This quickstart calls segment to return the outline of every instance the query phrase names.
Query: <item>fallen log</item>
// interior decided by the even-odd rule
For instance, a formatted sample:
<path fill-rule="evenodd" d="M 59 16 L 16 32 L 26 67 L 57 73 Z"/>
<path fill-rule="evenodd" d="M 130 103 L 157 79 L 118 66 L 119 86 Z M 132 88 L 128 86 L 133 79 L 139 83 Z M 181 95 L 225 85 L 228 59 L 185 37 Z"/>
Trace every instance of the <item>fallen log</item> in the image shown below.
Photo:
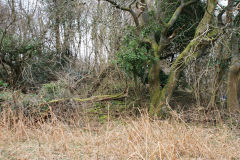
<path fill-rule="evenodd" d="M 94 96 L 87 98 L 69 98 L 55 99 L 48 102 L 42 103 L 41 102 L 40 106 L 48 105 L 52 105 L 58 103 L 62 103 L 70 101 L 74 101 L 79 103 L 88 102 L 97 102 L 102 101 L 117 100 L 122 99 L 126 97 L 127 97 L 128 93 L 126 92 L 127 93 L 122 93 L 114 95 L 102 95 Z"/>

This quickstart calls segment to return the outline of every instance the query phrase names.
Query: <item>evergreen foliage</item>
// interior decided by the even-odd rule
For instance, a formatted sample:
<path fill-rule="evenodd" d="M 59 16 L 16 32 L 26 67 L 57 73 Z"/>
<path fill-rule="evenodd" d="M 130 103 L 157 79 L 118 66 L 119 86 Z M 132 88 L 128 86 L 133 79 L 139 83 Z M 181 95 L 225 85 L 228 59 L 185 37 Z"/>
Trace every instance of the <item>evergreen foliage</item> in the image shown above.
<path fill-rule="evenodd" d="M 143 79 L 145 74 L 149 69 L 151 65 L 155 61 L 156 61 L 155 57 L 151 54 L 153 54 L 153 50 L 151 48 L 148 43 L 143 43 L 140 37 L 137 37 L 136 33 L 136 29 L 134 27 L 130 27 L 126 29 L 125 34 L 121 48 L 117 55 L 117 64 L 125 71 L 128 76 L 133 77 L 137 77 Z"/>

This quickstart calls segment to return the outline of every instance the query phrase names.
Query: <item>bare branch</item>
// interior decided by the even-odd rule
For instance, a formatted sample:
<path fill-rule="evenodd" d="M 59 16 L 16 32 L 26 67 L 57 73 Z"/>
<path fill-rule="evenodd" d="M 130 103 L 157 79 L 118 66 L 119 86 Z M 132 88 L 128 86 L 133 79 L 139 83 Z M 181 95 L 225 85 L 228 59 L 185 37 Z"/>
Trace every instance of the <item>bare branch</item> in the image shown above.
<path fill-rule="evenodd" d="M 136 1 L 137 0 L 135 0 L 133 0 L 129 5 L 130 10 L 132 6 Z"/>
<path fill-rule="evenodd" d="M 124 7 L 118 4 L 114 1 L 110 0 L 103 0 L 106 1 L 110 3 L 115 7 L 118 9 L 120 9 L 126 11 L 131 12 L 131 9 L 129 8 Z"/>
<path fill-rule="evenodd" d="M 217 17 L 218 23 L 219 26 L 223 26 L 224 24 L 222 18 L 222 17 L 226 10 L 222 10 L 218 15 Z"/>
<path fill-rule="evenodd" d="M 174 24 L 181 13 L 183 8 L 187 6 L 192 4 L 193 3 L 198 1 L 194 0 L 191 0 L 187 2 L 183 2 L 185 1 L 183 0 L 181 2 L 181 4 L 176 10 L 171 18 L 167 24 L 167 30 L 169 28 Z"/>
<path fill-rule="evenodd" d="M 217 4 L 221 9 L 225 10 L 225 7 L 224 7 L 220 4 L 219 3 Z"/>
<path fill-rule="evenodd" d="M 236 6 L 234 10 L 235 11 L 240 10 L 240 1 Z"/>
<path fill-rule="evenodd" d="M 168 23 L 166 25 L 163 21 L 162 23 L 164 27 L 164 29 L 161 34 L 161 38 L 160 42 L 162 45 L 162 46 L 166 46 L 166 44 L 168 44 L 171 39 L 175 36 L 174 33 L 169 37 L 167 37 L 167 33 L 170 27 L 174 26 L 172 25 L 174 24 L 181 13 L 183 8 L 187 6 L 192 4 L 193 3 L 198 1 L 196 0 L 191 0 L 187 2 L 184 2 L 184 0 L 181 0 L 181 4 L 180 5 L 175 11 Z M 162 47 L 163 50 L 164 47 Z"/>
<path fill-rule="evenodd" d="M 139 22 L 137 14 L 133 11 L 131 7 L 132 7 L 132 6 L 136 1 L 137 0 L 133 0 L 129 5 L 128 8 L 122 6 L 116 2 L 111 0 L 102 0 L 110 3 L 112 4 L 112 5 L 118 9 L 122 9 L 121 10 L 129 12 L 132 16 L 135 23 L 136 27 L 139 27 Z"/>

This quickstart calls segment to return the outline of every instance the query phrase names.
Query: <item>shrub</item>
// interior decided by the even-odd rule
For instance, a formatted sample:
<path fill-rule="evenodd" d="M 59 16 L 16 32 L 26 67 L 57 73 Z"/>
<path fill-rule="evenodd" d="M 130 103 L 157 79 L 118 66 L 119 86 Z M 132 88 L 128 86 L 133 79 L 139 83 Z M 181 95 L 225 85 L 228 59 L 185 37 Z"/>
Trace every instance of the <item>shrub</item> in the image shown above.
<path fill-rule="evenodd" d="M 57 98 L 65 98 L 70 96 L 70 92 L 67 86 L 64 82 L 64 81 L 59 80 L 59 81 L 48 83 L 43 85 L 41 89 L 39 95 L 40 93 L 40 95 L 45 101 L 49 101 Z"/>

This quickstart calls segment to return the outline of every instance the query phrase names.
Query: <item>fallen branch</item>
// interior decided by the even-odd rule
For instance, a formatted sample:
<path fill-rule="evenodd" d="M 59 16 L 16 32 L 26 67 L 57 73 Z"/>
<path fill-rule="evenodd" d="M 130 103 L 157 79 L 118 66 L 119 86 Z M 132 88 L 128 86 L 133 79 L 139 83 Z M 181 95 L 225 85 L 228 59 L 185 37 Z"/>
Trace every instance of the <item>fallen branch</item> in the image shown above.
<path fill-rule="evenodd" d="M 84 99 L 78 98 L 69 98 L 57 99 L 51 100 L 51 101 L 40 104 L 40 106 L 47 105 L 51 105 L 57 103 L 62 103 L 70 101 L 74 101 L 79 103 L 86 102 L 96 102 L 103 101 L 116 100 L 121 99 L 127 97 L 128 93 L 126 92 L 127 93 L 122 93 L 114 95 L 102 95 L 94 96 L 87 98 L 82 98 Z"/>

